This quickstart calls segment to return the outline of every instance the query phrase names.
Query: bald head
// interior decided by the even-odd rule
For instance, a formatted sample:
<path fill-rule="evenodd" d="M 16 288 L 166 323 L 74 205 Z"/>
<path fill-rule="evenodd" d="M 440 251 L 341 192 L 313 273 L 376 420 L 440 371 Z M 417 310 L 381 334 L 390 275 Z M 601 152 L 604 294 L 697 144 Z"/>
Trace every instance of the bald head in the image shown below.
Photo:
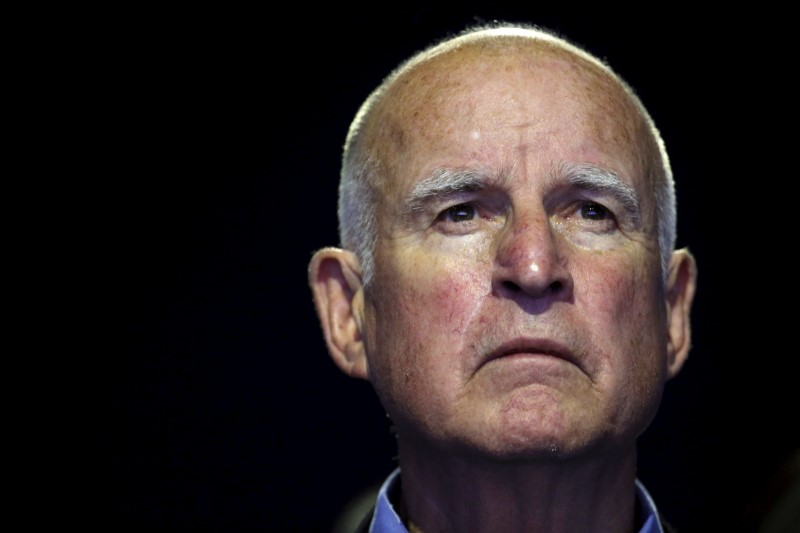
<path fill-rule="evenodd" d="M 344 150 L 339 204 L 341 246 L 356 252 L 362 264 L 364 283 L 372 278 L 374 245 L 379 232 L 381 204 L 387 202 L 386 191 L 401 172 L 423 172 L 427 169 L 408 169 L 414 160 L 413 154 L 422 149 L 436 149 L 445 156 L 453 142 L 451 135 L 453 129 L 478 133 L 478 125 L 488 118 L 505 120 L 510 127 L 520 129 L 542 119 L 550 101 L 575 102 L 575 113 L 569 112 L 553 121 L 560 128 L 569 127 L 570 121 L 580 121 L 574 125 L 593 130 L 602 143 L 627 155 L 631 165 L 630 172 L 646 181 L 650 197 L 645 205 L 645 218 L 652 222 L 653 236 L 657 236 L 664 273 L 674 244 L 675 216 L 673 184 L 667 156 L 658 132 L 649 115 L 633 91 L 603 62 L 565 40 L 538 29 L 506 26 L 470 30 L 419 52 L 392 72 L 363 104 L 349 130 Z M 531 101 L 516 103 L 520 90 L 539 95 Z M 474 150 L 478 152 L 483 148 L 476 142 Z M 505 103 L 501 110 L 494 102 Z M 534 142 L 549 142 L 545 137 Z"/>

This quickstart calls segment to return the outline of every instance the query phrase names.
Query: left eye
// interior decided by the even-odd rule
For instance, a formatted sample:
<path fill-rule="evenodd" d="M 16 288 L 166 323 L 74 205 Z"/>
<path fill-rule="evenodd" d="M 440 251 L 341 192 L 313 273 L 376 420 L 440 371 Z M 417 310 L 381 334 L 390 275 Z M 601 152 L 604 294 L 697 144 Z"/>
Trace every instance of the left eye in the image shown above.
<path fill-rule="evenodd" d="M 602 205 L 592 202 L 588 202 L 580 205 L 580 214 L 582 218 L 593 220 L 604 220 L 610 218 L 611 214 L 609 210 Z"/>
<path fill-rule="evenodd" d="M 475 207 L 467 204 L 458 204 L 445 210 L 440 216 L 446 220 L 455 222 L 468 221 L 474 219 L 476 215 Z"/>

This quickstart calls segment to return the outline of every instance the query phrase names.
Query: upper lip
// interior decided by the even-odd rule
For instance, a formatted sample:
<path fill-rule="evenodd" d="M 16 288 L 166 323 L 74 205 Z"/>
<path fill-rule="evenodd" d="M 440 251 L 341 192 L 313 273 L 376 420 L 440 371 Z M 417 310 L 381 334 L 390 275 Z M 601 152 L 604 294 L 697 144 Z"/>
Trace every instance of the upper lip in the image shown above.
<path fill-rule="evenodd" d="M 537 338 L 517 338 L 504 342 L 489 353 L 482 364 L 510 355 L 522 353 L 541 354 L 550 356 L 562 359 L 575 365 L 581 367 L 580 362 L 573 352 L 561 343 L 551 339 Z"/>

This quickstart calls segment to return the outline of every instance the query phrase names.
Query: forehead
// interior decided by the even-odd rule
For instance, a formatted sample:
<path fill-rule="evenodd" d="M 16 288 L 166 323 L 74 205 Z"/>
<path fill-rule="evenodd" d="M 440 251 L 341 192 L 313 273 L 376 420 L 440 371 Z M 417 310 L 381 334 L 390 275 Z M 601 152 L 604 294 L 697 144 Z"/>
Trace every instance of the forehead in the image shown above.
<path fill-rule="evenodd" d="M 580 161 L 594 158 L 614 160 L 614 169 L 633 182 L 645 175 L 642 141 L 648 134 L 641 115 L 620 83 L 602 66 L 551 44 L 525 39 L 501 44 L 477 42 L 451 49 L 420 61 L 398 77 L 387 90 L 378 111 L 373 145 L 383 166 L 384 188 L 403 194 L 420 177 L 428 175 L 436 167 L 475 165 L 497 169 L 517 166 L 521 152 L 532 158 L 562 158 L 555 165 L 577 158 L 579 162 L 608 163 L 604 161 Z"/>

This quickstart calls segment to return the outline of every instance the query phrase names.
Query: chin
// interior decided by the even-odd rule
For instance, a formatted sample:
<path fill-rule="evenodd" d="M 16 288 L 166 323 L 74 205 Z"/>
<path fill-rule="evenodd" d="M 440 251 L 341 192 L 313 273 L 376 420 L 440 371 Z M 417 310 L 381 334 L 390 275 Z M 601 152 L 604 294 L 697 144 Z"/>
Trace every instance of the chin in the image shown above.
<path fill-rule="evenodd" d="M 512 461 L 561 461 L 573 459 L 589 454 L 594 447 L 576 443 L 566 439 L 559 439 L 551 438 L 545 439 L 530 440 L 523 442 L 514 442 L 499 446 L 497 452 L 497 460 Z"/>
<path fill-rule="evenodd" d="M 540 431 L 498 431 L 490 435 L 482 434 L 473 439 L 460 439 L 460 443 L 453 446 L 452 452 L 460 452 L 477 460 L 483 460 L 503 462 L 557 462 L 577 459 L 594 453 L 608 444 L 603 437 L 577 434 L 568 434 Z"/>

